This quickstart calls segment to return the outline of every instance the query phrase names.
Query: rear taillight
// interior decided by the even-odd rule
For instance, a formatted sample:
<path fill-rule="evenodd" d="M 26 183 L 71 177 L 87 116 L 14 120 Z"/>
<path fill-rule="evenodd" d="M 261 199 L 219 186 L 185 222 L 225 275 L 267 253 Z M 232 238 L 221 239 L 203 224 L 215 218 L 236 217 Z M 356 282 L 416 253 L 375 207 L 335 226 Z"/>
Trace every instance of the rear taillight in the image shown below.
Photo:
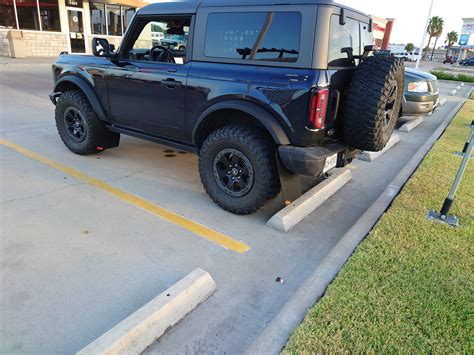
<path fill-rule="evenodd" d="M 329 89 L 318 89 L 313 92 L 311 97 L 310 114 L 310 122 L 314 129 L 320 129 L 324 128 L 325 123 L 325 119 L 327 108 L 327 104 L 329 93 Z"/>

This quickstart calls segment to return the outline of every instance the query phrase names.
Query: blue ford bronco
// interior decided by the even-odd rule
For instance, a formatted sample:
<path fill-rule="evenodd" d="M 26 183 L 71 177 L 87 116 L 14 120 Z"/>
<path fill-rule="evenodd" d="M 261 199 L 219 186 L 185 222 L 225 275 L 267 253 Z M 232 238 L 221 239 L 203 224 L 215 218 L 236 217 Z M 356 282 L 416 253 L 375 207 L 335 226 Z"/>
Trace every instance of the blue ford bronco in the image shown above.
<path fill-rule="evenodd" d="M 349 163 L 357 150 L 379 151 L 385 146 L 395 126 L 403 94 L 403 63 L 394 57 L 373 54 L 372 20 L 370 16 L 328 0 L 286 0 L 282 3 L 276 0 L 173 0 L 149 5 L 139 10 L 129 25 L 118 50 L 104 38 L 92 38 L 92 56 L 61 54 L 53 65 L 54 89 L 50 97 L 55 106 L 55 119 L 59 134 L 66 147 L 76 154 L 91 154 L 119 146 L 120 134 L 134 136 L 198 154 L 200 176 L 205 189 L 218 206 L 237 214 L 250 214 L 278 195 L 288 174 L 322 176 L 334 167 L 342 167 Z"/>

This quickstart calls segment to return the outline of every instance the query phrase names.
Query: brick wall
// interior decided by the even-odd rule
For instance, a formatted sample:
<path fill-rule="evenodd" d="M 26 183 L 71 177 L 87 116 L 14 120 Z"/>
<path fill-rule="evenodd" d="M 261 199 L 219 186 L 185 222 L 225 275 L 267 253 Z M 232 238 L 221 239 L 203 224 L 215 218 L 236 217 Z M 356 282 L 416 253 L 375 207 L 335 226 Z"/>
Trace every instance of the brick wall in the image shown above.
<path fill-rule="evenodd" d="M 22 31 L 25 44 L 25 55 L 28 57 L 33 57 L 37 56 L 42 57 L 54 57 L 58 56 L 61 51 L 68 51 L 68 39 L 67 34 L 59 33 L 40 32 L 26 31 Z"/>
<path fill-rule="evenodd" d="M 68 51 L 68 39 L 67 34 L 35 31 L 22 31 L 22 34 L 25 45 L 25 57 L 57 57 L 61 51 Z M 0 56 L 11 56 L 10 45 L 7 36 L 9 30 L 0 30 Z"/>

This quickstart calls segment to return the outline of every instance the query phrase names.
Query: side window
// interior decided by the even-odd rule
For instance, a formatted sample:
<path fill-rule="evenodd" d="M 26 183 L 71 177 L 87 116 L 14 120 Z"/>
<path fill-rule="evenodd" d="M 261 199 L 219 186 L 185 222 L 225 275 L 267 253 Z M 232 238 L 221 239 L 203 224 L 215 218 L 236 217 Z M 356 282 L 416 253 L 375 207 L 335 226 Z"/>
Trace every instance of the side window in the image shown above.
<path fill-rule="evenodd" d="M 132 43 L 129 49 L 123 52 L 129 59 L 145 61 L 162 62 L 179 64 L 183 64 L 185 60 L 186 49 L 188 44 L 189 28 L 191 21 L 191 17 L 174 17 L 170 18 L 160 18 L 153 21 L 145 21 L 140 28 L 139 33 L 136 38 Z"/>
<path fill-rule="evenodd" d="M 364 49 L 365 46 L 374 44 L 373 33 L 374 32 L 369 32 L 369 25 L 365 23 L 361 22 L 360 25 L 361 45 L 361 54 L 363 53 Z"/>
<path fill-rule="evenodd" d="M 232 59 L 269 61 L 278 62 L 297 62 L 299 53 L 301 30 L 301 14 L 297 12 L 248 12 L 246 13 L 212 13 L 208 15 L 205 42 L 205 56 Z"/>
<path fill-rule="evenodd" d="M 339 25 L 339 15 L 332 15 L 330 22 L 329 54 L 328 59 L 328 66 L 347 66 L 351 65 L 347 58 L 348 58 L 347 53 L 342 52 L 341 50 L 347 48 L 352 48 L 353 55 L 360 55 L 361 53 L 360 46 L 359 23 L 360 22 L 347 17 L 345 25 Z"/>

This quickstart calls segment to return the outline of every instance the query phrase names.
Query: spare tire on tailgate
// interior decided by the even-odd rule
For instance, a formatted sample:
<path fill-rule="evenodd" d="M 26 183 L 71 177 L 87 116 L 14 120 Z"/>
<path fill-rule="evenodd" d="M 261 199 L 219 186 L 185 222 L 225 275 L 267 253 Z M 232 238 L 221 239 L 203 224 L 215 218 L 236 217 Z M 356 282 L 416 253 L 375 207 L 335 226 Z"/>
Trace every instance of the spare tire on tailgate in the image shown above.
<path fill-rule="evenodd" d="M 352 81 L 349 87 L 344 109 L 343 122 L 343 132 L 346 143 L 353 148 L 369 151 L 379 151 L 383 149 L 389 140 L 395 126 L 400 109 L 403 92 L 404 76 L 404 66 L 402 61 L 391 56 L 378 55 L 364 58 L 355 71 Z"/>

